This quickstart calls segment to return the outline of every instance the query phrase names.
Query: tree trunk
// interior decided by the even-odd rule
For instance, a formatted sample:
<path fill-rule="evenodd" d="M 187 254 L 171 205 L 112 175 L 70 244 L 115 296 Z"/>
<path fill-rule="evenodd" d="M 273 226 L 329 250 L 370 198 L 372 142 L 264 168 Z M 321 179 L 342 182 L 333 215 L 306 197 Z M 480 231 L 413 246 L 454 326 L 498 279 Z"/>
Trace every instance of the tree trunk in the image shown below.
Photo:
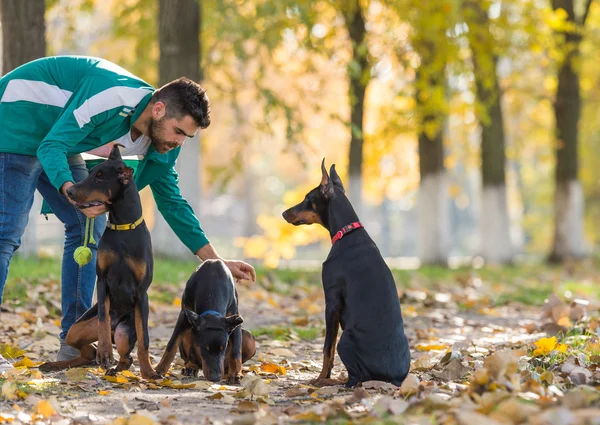
<path fill-rule="evenodd" d="M 556 123 L 556 140 L 555 199 L 554 238 L 552 250 L 549 257 L 549 262 L 561 262 L 565 260 L 580 258 L 586 255 L 583 225 L 584 203 L 582 188 L 578 178 L 579 165 L 578 160 L 578 128 L 581 106 L 580 88 L 578 70 L 574 68 L 580 53 L 581 34 L 577 32 L 558 32 L 557 36 L 564 39 L 567 50 L 564 60 L 560 65 L 558 73 L 558 83 L 554 107 L 554 111 Z M 574 23 L 582 28 L 585 24 L 591 0 L 586 2 L 583 18 L 576 19 L 573 0 L 553 0 L 554 11 L 560 8 L 567 12 L 567 18 L 568 22 Z"/>
<path fill-rule="evenodd" d="M 422 264 L 434 264 L 447 265 L 449 252 L 450 230 L 448 185 L 444 163 L 443 132 L 445 117 L 443 112 L 430 110 L 426 105 L 431 90 L 444 90 L 444 73 L 434 72 L 425 74 L 424 69 L 433 70 L 434 50 L 433 45 L 425 45 L 421 51 L 421 64 L 417 74 L 417 89 L 415 93 L 415 98 L 418 111 L 429 111 L 420 113 L 419 122 L 418 148 L 420 163 L 420 181 L 417 208 L 419 224 L 419 257 Z"/>
<path fill-rule="evenodd" d="M 159 77 L 161 85 L 183 76 L 198 82 L 202 81 L 202 71 L 200 65 L 200 57 L 201 9 L 199 0 L 159 0 L 159 47 L 160 51 L 159 70 Z M 182 194 L 199 216 L 201 197 L 201 158 L 200 139 L 198 135 L 192 139 L 186 140 L 178 159 L 176 169 L 180 176 L 180 186 Z M 156 220 L 152 232 L 154 249 L 157 254 L 173 257 L 180 257 L 184 255 L 189 255 L 189 251 L 174 234 L 157 209 L 155 210 Z"/>
<path fill-rule="evenodd" d="M 507 194 L 505 174 L 506 161 L 504 124 L 501 103 L 501 96 L 496 67 L 498 58 L 493 52 L 494 40 L 489 31 L 489 22 L 487 12 L 478 0 L 465 3 L 469 26 L 469 37 L 472 53 L 475 79 L 480 111 L 481 139 L 481 166 L 483 191 L 482 195 L 481 226 L 481 248 L 483 256 L 487 264 L 507 264 L 512 262 L 513 250 L 510 238 L 510 223 L 507 204 Z"/>
<path fill-rule="evenodd" d="M 19 66 L 28 62 L 45 56 L 46 52 L 45 27 L 45 0 L 0 0 L 0 14 L 2 25 L 2 75 L 6 74 Z M 36 191 L 33 205 L 29 214 L 29 223 L 22 238 L 22 245 L 18 254 L 27 256 L 36 255 L 39 247 L 38 239 L 37 222 L 40 216 L 41 200 L 41 195 Z"/>
<path fill-rule="evenodd" d="M 365 92 L 370 79 L 370 69 L 368 61 L 368 47 L 365 38 L 366 34 L 365 21 L 359 0 L 352 0 L 348 9 L 343 14 L 352 45 L 352 56 L 347 68 L 349 79 L 349 96 L 351 115 L 351 137 L 349 153 L 349 198 L 360 218 L 362 210 L 362 171 L 364 134 L 363 127 Z"/>

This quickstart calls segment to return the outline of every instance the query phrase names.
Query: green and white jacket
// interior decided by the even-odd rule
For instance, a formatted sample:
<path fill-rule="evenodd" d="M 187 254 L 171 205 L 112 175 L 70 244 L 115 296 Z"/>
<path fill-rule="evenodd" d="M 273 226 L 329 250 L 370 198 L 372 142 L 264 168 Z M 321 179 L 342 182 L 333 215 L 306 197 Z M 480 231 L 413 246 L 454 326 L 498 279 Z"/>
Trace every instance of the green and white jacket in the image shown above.
<path fill-rule="evenodd" d="M 76 56 L 58 56 L 43 58 L 27 63 L 0 78 L 0 152 L 37 156 L 50 181 L 58 190 L 65 182 L 73 180 L 66 157 L 89 151 L 119 138 L 131 130 L 132 125 L 148 104 L 155 89 L 150 85 L 117 65 L 99 58 Z M 156 201 L 158 209 L 183 243 L 194 253 L 208 241 L 192 208 L 182 196 L 178 184 L 178 175 L 174 168 L 180 147 L 161 155 L 151 146 L 135 171 L 135 180 L 139 191 L 149 184 Z"/>

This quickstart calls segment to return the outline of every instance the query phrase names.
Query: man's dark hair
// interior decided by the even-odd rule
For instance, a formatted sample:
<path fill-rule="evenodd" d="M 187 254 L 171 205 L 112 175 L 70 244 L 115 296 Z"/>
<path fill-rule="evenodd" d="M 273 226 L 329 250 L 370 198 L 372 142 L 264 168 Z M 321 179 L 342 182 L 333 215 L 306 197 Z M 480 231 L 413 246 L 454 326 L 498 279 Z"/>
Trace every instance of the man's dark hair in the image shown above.
<path fill-rule="evenodd" d="M 187 115 L 191 116 L 199 127 L 203 129 L 207 128 L 210 124 L 210 104 L 205 90 L 197 83 L 185 77 L 181 77 L 165 85 L 155 92 L 152 98 L 153 103 L 160 101 L 166 104 L 166 117 L 180 119 Z"/>

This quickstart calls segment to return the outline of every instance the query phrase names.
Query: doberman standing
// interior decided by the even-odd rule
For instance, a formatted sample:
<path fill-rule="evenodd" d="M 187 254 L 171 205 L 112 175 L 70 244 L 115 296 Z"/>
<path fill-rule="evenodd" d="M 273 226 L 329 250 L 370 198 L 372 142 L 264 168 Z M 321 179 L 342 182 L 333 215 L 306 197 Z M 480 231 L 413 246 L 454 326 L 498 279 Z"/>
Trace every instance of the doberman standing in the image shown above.
<path fill-rule="evenodd" d="M 319 223 L 329 230 L 333 246 L 323 266 L 322 275 L 326 306 L 326 331 L 322 372 L 313 383 L 318 386 L 343 384 L 352 388 L 362 382 L 373 380 L 385 381 L 400 386 L 407 374 L 410 366 L 410 351 L 404 331 L 402 315 L 396 287 L 392 274 L 382 257 L 377 247 L 362 225 L 345 194 L 341 180 L 332 165 L 329 176 L 322 161 L 322 184 L 309 192 L 301 203 L 283 212 L 284 219 L 294 225 Z M 339 355 L 348 372 L 348 380 L 344 382 L 331 378 L 335 352 L 335 346 L 339 324 L 344 331 L 337 346 Z"/>
<path fill-rule="evenodd" d="M 161 376 L 155 372 L 150 363 L 148 323 L 149 307 L 147 291 L 153 278 L 153 258 L 150 234 L 143 219 L 140 196 L 133 179 L 133 169 L 126 166 L 120 155 L 119 146 L 115 143 L 107 160 L 94 167 L 86 179 L 70 187 L 66 194 L 82 208 L 92 205 L 107 204 L 109 211 L 107 228 L 98 245 L 97 266 L 97 303 L 81 316 L 68 332 L 65 342 L 80 351 L 80 356 L 71 360 L 46 363 L 39 367 L 41 371 L 50 371 L 90 364 L 96 359 L 100 366 L 110 375 L 129 369 L 133 362 L 131 354 L 137 340 L 141 376 L 146 379 L 157 379 Z M 116 367 L 111 368 L 114 361 L 112 346 L 113 340 L 120 357 Z M 98 350 L 91 344 L 98 341 Z"/>
<path fill-rule="evenodd" d="M 182 296 L 182 309 L 178 318 L 174 331 L 156 371 L 162 375 L 166 374 L 174 358 L 178 346 L 185 365 L 182 374 L 195 377 L 201 367 L 205 379 L 217 382 L 221 380 L 225 370 L 227 377 L 227 383 L 240 383 L 242 363 L 253 357 L 256 351 L 255 340 L 251 333 L 239 327 L 243 321 L 238 311 L 238 296 L 233 277 L 223 261 L 219 260 L 206 260 L 191 276 L 187 283 Z"/>

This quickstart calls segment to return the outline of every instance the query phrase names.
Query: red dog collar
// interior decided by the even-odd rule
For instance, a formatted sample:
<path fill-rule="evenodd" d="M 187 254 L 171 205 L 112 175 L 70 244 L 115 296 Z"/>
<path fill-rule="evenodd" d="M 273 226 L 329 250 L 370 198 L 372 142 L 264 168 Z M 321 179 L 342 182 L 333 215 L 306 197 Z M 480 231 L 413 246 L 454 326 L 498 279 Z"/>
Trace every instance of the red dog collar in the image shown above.
<path fill-rule="evenodd" d="M 354 222 L 350 224 L 345 226 L 336 233 L 332 239 L 332 244 L 333 244 L 340 239 L 346 234 L 350 232 L 359 228 L 364 228 L 364 227 L 361 222 Z"/>

